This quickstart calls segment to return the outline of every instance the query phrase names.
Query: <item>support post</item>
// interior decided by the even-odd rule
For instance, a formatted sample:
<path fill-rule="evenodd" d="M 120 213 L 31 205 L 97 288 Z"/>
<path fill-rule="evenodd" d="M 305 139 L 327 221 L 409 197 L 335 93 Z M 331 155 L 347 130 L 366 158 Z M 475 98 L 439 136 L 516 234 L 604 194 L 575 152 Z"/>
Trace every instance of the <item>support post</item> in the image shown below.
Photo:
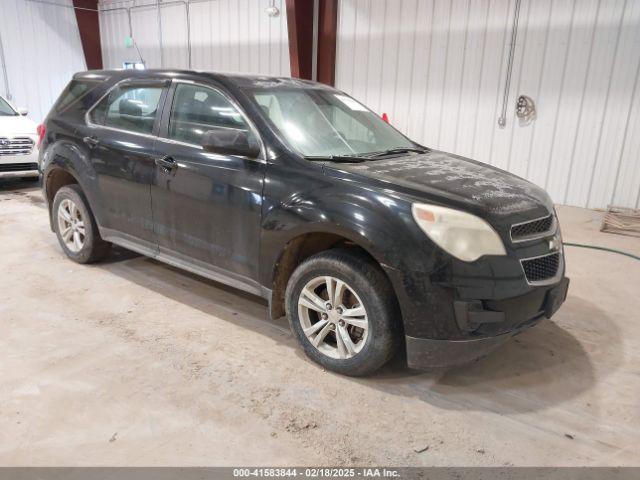
<path fill-rule="evenodd" d="M 286 7 L 289 47 L 289 52 L 291 73 L 292 77 L 310 80 L 312 79 L 313 61 L 313 0 L 286 0 Z"/>
<path fill-rule="evenodd" d="M 88 71 L 94 69 L 103 69 L 100 34 L 98 4 L 98 0 L 73 0 L 74 9 L 76 17 L 82 45 Z"/>
<path fill-rule="evenodd" d="M 337 42 L 337 28 L 338 0 L 319 0 L 318 25 L 317 58 L 317 81 L 331 86 L 335 85 L 336 46 Z"/>

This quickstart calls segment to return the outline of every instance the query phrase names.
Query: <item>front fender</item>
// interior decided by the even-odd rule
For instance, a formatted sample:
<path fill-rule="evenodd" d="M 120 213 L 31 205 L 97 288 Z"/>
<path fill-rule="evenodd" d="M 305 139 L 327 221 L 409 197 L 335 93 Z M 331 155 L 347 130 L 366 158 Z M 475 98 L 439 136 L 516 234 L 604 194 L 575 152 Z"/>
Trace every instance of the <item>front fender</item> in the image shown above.
<path fill-rule="evenodd" d="M 293 195 L 287 201 L 268 207 L 263 217 L 261 246 L 263 263 L 262 280 L 267 284 L 272 278 L 272 273 L 284 246 L 297 237 L 311 233 L 321 233 L 337 235 L 351 241 L 365 250 L 383 267 L 400 268 L 402 263 L 402 256 L 397 254 L 402 243 L 407 241 L 402 234 L 402 220 L 388 212 L 388 208 L 376 203 L 372 198 L 350 192 L 341 192 L 329 188 Z"/>
<path fill-rule="evenodd" d="M 440 251 L 434 248 L 415 224 L 411 212 L 411 202 L 361 185 L 344 183 L 327 177 L 308 177 L 304 187 L 288 192 L 283 201 L 274 202 L 274 192 L 266 189 L 262 223 L 260 281 L 266 287 L 279 293 L 283 286 L 274 284 L 276 268 L 286 248 L 297 238 L 309 233 L 330 234 L 337 235 L 354 243 L 370 254 L 381 266 L 387 275 L 398 298 L 406 331 L 412 332 L 417 329 L 413 326 L 424 322 L 424 306 L 416 304 L 416 298 L 424 298 L 424 292 L 434 291 L 431 284 L 431 275 L 442 263 L 443 259 Z M 297 186 L 290 176 L 286 186 Z M 436 298 L 431 297 L 429 302 L 432 312 Z M 267 185 L 272 186 L 281 184 L 271 179 Z M 440 295 L 436 301 L 441 308 Z"/>

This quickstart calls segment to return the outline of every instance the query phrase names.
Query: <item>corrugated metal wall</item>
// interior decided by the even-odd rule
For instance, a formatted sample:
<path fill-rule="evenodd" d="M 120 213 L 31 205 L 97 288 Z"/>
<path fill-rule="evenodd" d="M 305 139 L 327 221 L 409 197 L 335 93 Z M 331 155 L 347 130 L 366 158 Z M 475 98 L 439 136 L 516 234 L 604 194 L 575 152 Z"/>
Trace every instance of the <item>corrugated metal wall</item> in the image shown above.
<path fill-rule="evenodd" d="M 194 69 L 290 76 L 286 15 L 284 0 L 197 0 L 190 3 L 188 24 L 186 6 L 182 3 L 168 3 L 160 7 L 161 15 L 162 36 L 159 35 L 157 6 L 155 1 L 101 1 L 101 10 L 136 6 L 131 11 L 132 34 L 138 45 L 148 68 L 188 68 L 188 37 L 191 41 L 191 65 Z M 105 68 L 121 68 L 123 61 L 137 61 L 136 49 L 125 47 L 124 41 L 129 32 L 127 14 L 124 10 L 100 12 L 101 36 Z M 269 17 L 264 10 L 273 3 L 281 12 L 277 17 Z"/>
<path fill-rule="evenodd" d="M 85 70 L 86 66 L 75 15 L 73 9 L 36 3 L 25 0 L 2 0 L 0 14 L 0 31 L 6 64 L 7 86 L 4 80 L 4 71 L 0 76 L 0 91 L 5 96 L 9 91 L 12 96 L 12 104 L 29 109 L 29 117 L 38 122 L 44 118 L 62 90 L 75 72 Z M 71 6 L 73 0 L 56 0 L 60 4 Z"/>
<path fill-rule="evenodd" d="M 427 145 L 474 158 L 514 172 L 546 188 L 557 203 L 602 209 L 610 204 L 639 208 L 640 197 L 640 0 L 522 0 L 505 129 L 498 128 L 515 0 L 340 0 L 336 87 L 346 90 L 378 112 L 387 112 L 393 124 L 411 137 Z M 515 115 L 516 97 L 522 93 L 535 99 L 538 118 L 529 126 L 520 126 Z"/>

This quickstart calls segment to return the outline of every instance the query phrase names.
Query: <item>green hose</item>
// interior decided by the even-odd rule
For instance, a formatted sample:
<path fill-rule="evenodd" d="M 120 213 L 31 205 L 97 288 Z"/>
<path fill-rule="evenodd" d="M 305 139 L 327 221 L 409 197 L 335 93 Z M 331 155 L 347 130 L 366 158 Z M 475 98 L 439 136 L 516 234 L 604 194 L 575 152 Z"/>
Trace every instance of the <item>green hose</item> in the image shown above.
<path fill-rule="evenodd" d="M 630 257 L 636 260 L 640 260 L 640 256 L 635 255 L 630 253 L 614 249 L 606 247 L 583 244 L 566 242 L 562 242 L 564 246 L 569 246 L 592 249 L 610 252 L 615 253 L 629 257 Z"/>

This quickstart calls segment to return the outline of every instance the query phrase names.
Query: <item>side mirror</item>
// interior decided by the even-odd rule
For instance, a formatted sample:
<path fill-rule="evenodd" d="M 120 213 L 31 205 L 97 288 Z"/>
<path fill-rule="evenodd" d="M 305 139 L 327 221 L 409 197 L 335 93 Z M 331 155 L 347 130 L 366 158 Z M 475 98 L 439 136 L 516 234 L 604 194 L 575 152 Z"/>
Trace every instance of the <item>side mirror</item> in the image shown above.
<path fill-rule="evenodd" d="M 208 152 L 229 155 L 244 156 L 250 158 L 257 158 L 260 154 L 260 146 L 253 135 L 244 130 L 228 129 L 218 129 L 207 131 L 204 136 L 202 142 L 203 149 Z"/>
<path fill-rule="evenodd" d="M 28 113 L 28 109 L 27 109 L 23 107 L 18 107 L 17 110 L 18 114 L 22 116 L 26 116 Z"/>

